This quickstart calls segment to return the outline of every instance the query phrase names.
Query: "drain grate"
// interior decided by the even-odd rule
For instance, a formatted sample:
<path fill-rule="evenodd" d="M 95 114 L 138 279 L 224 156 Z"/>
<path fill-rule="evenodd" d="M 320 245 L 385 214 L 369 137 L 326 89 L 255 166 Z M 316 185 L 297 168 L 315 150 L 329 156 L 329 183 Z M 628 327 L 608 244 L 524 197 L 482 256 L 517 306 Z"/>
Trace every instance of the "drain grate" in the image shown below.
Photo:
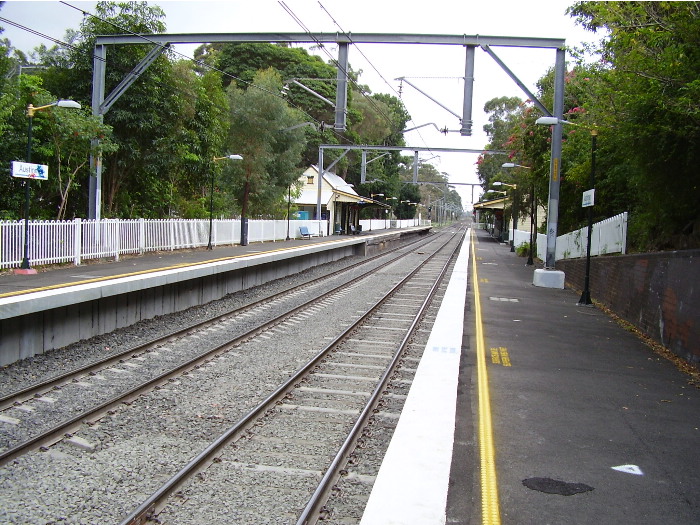
<path fill-rule="evenodd" d="M 550 494 L 555 494 L 567 496 L 594 490 L 594 488 L 582 483 L 573 483 L 547 478 L 529 478 L 522 481 L 523 485 L 531 489 Z"/>

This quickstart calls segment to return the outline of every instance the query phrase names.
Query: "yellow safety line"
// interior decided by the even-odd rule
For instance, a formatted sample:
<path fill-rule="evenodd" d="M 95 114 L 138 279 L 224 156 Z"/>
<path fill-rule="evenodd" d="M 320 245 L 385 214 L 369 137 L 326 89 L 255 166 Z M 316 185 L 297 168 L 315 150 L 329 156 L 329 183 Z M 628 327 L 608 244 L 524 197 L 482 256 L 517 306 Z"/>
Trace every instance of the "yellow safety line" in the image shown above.
<path fill-rule="evenodd" d="M 472 248 L 473 282 L 475 309 L 476 343 L 478 387 L 479 425 L 480 473 L 482 504 L 482 525 L 497 525 L 501 524 L 495 457 L 489 388 L 488 373 L 486 362 L 486 347 L 483 329 L 479 285 L 477 272 L 475 237 L 472 229 Z"/>
<path fill-rule="evenodd" d="M 213 263 L 259 255 L 262 253 L 271 253 L 285 251 L 300 247 L 302 246 L 291 247 L 275 249 L 264 252 L 253 252 L 245 254 L 214 259 L 193 263 L 187 263 L 134 272 L 101 277 L 83 280 L 70 283 L 64 283 L 31 289 L 8 292 L 0 294 L 0 298 L 4 298 L 55 289 L 64 288 L 86 284 L 117 279 L 139 275 L 142 275 L 192 266 L 192 267 L 206 264 Z M 323 243 L 320 242 L 311 244 L 303 245 L 303 247 L 312 246 Z"/>

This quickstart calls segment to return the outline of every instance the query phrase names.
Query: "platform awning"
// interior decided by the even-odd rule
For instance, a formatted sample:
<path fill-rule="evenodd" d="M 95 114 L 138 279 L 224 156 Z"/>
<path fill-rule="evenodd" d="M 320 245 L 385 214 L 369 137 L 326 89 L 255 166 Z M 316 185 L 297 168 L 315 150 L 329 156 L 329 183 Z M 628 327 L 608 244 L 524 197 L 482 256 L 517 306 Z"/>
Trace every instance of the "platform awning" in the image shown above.
<path fill-rule="evenodd" d="M 489 209 L 498 210 L 503 210 L 505 207 L 506 198 L 493 199 L 495 200 L 479 202 L 473 204 L 473 210 L 485 210 Z"/>
<path fill-rule="evenodd" d="M 389 209 L 391 206 L 379 201 L 369 198 L 335 189 L 330 191 L 324 190 L 321 194 L 321 203 L 327 207 L 332 198 L 337 202 L 356 203 L 362 205 L 375 205 Z M 317 190 L 308 189 L 303 191 L 299 197 L 294 202 L 300 205 L 317 205 L 318 194 Z"/>

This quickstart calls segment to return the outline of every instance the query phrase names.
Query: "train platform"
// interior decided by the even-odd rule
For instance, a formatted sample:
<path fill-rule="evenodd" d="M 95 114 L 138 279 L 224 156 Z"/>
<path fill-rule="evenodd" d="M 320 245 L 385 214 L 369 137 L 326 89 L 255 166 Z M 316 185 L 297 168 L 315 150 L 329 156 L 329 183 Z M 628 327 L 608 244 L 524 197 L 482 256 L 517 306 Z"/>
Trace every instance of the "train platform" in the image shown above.
<path fill-rule="evenodd" d="M 578 292 L 532 286 L 533 267 L 483 231 L 476 231 L 464 247 L 398 425 L 362 519 L 362 525 L 499 524 L 677 524 L 700 523 L 700 394 L 699 385 L 596 307 L 577 306 Z"/>
<path fill-rule="evenodd" d="M 577 306 L 578 292 L 531 286 L 534 268 L 479 229 L 466 239 L 395 434 L 362 519 L 362 525 L 500 524 L 684 524 L 700 522 L 700 455 L 700 392 L 698 384 L 597 308 Z M 41 288 L 46 294 L 57 288 L 103 287 L 109 282 L 130 280 L 182 271 L 215 271 L 211 268 L 244 260 L 317 249 L 320 243 L 362 241 L 356 237 L 327 237 L 182 252 L 159 253 L 104 263 L 53 269 L 33 275 L 0 274 L 0 297 L 9 302 Z"/>
<path fill-rule="evenodd" d="M 0 297 L 7 297 L 50 288 L 71 286 L 89 281 L 101 280 L 105 281 L 126 276 L 145 274 L 156 271 L 164 271 L 196 265 L 206 265 L 236 258 L 246 257 L 318 244 L 320 242 L 330 242 L 349 238 L 333 236 L 249 244 L 245 246 L 238 245 L 216 246 L 211 251 L 205 248 L 157 252 L 151 252 L 141 255 L 123 256 L 118 260 L 87 260 L 83 265 L 55 265 L 40 268 L 36 274 L 16 275 L 9 269 L 0 274 Z"/>
<path fill-rule="evenodd" d="M 198 306 L 236 292 L 352 255 L 370 255 L 399 244 L 404 239 L 429 233 L 431 226 L 419 226 L 409 228 L 382 230 L 347 236 L 339 235 L 240 245 L 195 250 L 152 253 L 106 262 L 45 269 L 34 274 L 16 274 L 6 272 L 0 276 L 0 366 L 5 365 L 145 320 Z"/>

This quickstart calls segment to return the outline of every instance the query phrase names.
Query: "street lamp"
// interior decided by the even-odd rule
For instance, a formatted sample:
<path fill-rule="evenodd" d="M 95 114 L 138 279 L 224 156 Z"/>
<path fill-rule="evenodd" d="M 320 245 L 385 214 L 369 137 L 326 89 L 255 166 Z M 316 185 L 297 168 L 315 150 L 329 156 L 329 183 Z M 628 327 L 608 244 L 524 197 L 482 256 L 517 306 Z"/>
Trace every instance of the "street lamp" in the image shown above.
<path fill-rule="evenodd" d="M 514 236 L 516 219 L 515 208 L 515 196 L 511 193 L 512 215 L 512 232 L 510 244 L 510 251 L 513 252 L 515 251 L 514 244 Z M 505 183 L 498 181 L 492 183 L 493 186 L 505 186 L 510 187 L 517 190 L 517 184 L 511 184 Z"/>
<path fill-rule="evenodd" d="M 210 203 L 209 232 L 207 250 L 213 250 L 212 242 L 213 220 L 213 205 L 214 183 L 215 178 L 213 169 L 211 173 L 210 198 Z M 243 158 L 241 155 L 234 154 L 220 157 L 213 157 L 213 161 L 226 160 L 242 160 Z"/>
<path fill-rule="evenodd" d="M 531 206 L 530 213 L 530 237 L 528 254 L 528 258 L 526 264 L 529 266 L 534 265 L 533 255 L 534 239 L 534 228 L 536 208 L 535 203 L 535 184 L 533 176 L 531 187 L 530 201 Z M 516 168 L 531 169 L 531 167 L 513 163 L 503 163 L 501 168 Z"/>
<path fill-rule="evenodd" d="M 586 267 L 584 281 L 584 289 L 577 305 L 592 305 L 590 294 L 590 256 L 592 228 L 593 212 L 592 208 L 593 204 L 593 199 L 588 203 L 583 205 L 588 207 L 588 235 L 587 244 Z M 595 161 L 598 131 L 594 128 L 589 128 L 591 136 L 591 169 L 589 181 L 590 185 L 590 191 L 593 192 L 595 183 Z M 536 120 L 536 124 L 545 125 L 567 124 L 576 126 L 587 127 L 577 123 L 553 117 L 541 117 Z"/>
<path fill-rule="evenodd" d="M 287 218 L 287 233 L 285 241 L 286 240 L 290 240 L 290 215 L 291 193 L 291 183 L 288 187 Z"/>
<path fill-rule="evenodd" d="M 591 246 L 593 219 L 593 210 L 594 198 L 587 204 L 588 210 L 588 232 L 585 275 L 584 282 L 584 289 L 577 305 L 592 305 L 590 293 L 590 268 Z M 590 191 L 594 191 L 595 183 L 595 169 L 597 138 L 597 129 L 591 129 L 591 169 L 589 182 L 590 184 Z"/>
<path fill-rule="evenodd" d="M 72 109 L 80 109 L 82 105 L 72 100 L 59 100 L 49 104 L 35 107 L 31 104 L 28 105 L 26 114 L 28 118 L 26 163 L 31 163 L 32 144 L 33 118 L 35 113 L 52 107 L 60 107 Z M 25 224 L 24 231 L 24 251 L 21 266 L 17 273 L 30 274 L 36 273 L 36 270 L 30 269 L 29 252 L 29 218 L 30 196 L 30 179 L 25 179 L 25 199 L 24 220 Z"/>
<path fill-rule="evenodd" d="M 389 229 L 388 226 L 390 226 L 386 224 L 386 222 L 388 219 L 389 209 L 385 210 L 385 228 L 385 229 Z M 386 200 L 392 200 L 397 201 L 398 199 L 398 197 L 386 197 Z"/>

